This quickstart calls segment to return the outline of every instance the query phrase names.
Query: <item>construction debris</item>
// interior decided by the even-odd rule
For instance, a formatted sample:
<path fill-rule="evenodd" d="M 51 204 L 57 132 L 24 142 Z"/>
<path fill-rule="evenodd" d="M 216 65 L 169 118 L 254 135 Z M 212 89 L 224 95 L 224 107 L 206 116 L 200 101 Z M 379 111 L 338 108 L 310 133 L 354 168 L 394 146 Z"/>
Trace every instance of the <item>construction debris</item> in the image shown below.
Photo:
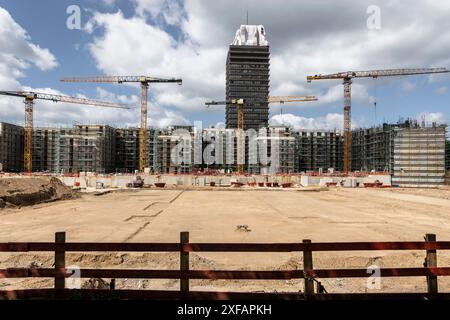
<path fill-rule="evenodd" d="M 237 231 L 250 232 L 251 232 L 251 229 L 249 229 L 248 225 L 238 225 L 236 229 Z"/>
<path fill-rule="evenodd" d="M 84 284 L 80 287 L 83 289 L 108 289 L 110 288 L 110 284 L 104 280 L 100 278 L 92 278 L 83 283 Z"/>
<path fill-rule="evenodd" d="M 144 180 L 140 177 L 142 176 L 136 176 L 136 179 L 130 183 L 127 184 L 127 187 L 130 188 L 142 188 L 144 185 Z"/>

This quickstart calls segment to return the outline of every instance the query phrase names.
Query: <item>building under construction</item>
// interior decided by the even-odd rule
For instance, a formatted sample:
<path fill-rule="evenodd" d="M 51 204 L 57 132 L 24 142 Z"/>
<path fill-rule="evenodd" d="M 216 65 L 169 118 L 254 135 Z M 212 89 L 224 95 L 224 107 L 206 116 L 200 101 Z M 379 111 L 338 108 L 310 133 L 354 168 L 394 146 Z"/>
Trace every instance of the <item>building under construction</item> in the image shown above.
<path fill-rule="evenodd" d="M 261 128 L 257 131 L 252 130 L 246 131 L 242 148 L 245 150 L 243 159 L 244 171 L 251 174 L 290 173 L 295 173 L 294 162 L 295 156 L 294 141 L 289 127 L 268 127 L 266 128 Z M 237 131 L 234 129 L 216 128 L 212 127 L 203 130 L 203 148 L 208 155 L 208 159 L 204 159 L 201 165 L 194 165 L 195 169 L 217 170 L 226 173 L 237 172 L 238 156 L 238 146 Z"/>
<path fill-rule="evenodd" d="M 446 152 L 446 170 L 449 171 L 450 171 L 450 140 L 446 140 L 446 144 L 445 146 L 446 150 L 445 154 Z"/>
<path fill-rule="evenodd" d="M 355 130 L 352 134 L 352 165 L 353 171 L 383 171 L 392 174 L 392 184 L 404 187 L 435 187 L 444 184 L 446 172 L 445 162 L 446 126 L 434 124 L 428 125 L 409 120 L 403 123 L 395 124 L 385 124 L 381 127 Z"/>
<path fill-rule="evenodd" d="M 293 136 L 295 137 L 295 172 L 319 172 L 331 169 L 338 171 L 342 171 L 343 163 L 343 137 L 341 133 L 334 131 L 307 131 L 301 130 L 293 132 Z"/>
<path fill-rule="evenodd" d="M 295 140 L 289 127 L 281 126 L 272 126 L 267 128 L 261 129 L 253 144 L 250 143 L 250 139 L 247 139 L 246 144 L 246 154 L 247 172 L 254 174 L 275 174 L 277 173 L 290 174 L 295 172 Z M 265 132 L 261 134 L 263 129 Z"/>
<path fill-rule="evenodd" d="M 352 132 L 352 171 L 357 171 L 368 172 L 372 171 L 381 172 L 390 172 L 392 165 L 392 157 L 393 149 L 392 142 L 393 136 L 392 125 L 385 124 L 382 126 L 363 129 L 357 129 Z"/>
<path fill-rule="evenodd" d="M 400 128 L 394 128 L 393 141 L 393 163 L 391 171 L 392 177 L 392 183 L 404 187 L 434 187 L 439 186 L 445 183 L 446 168 L 445 167 L 445 142 L 446 126 L 442 126 L 433 125 L 428 127 L 418 126 L 416 123 L 409 126 Z"/>
<path fill-rule="evenodd" d="M 32 167 L 34 172 L 51 172 L 55 173 L 66 172 L 73 172 L 74 165 L 73 162 L 73 143 L 71 144 L 69 139 L 67 139 L 66 134 L 73 135 L 75 130 L 74 129 L 52 128 L 35 128 L 33 131 L 33 146 Z"/>
<path fill-rule="evenodd" d="M 106 125 L 81 125 L 77 124 L 72 128 L 38 128 L 33 131 L 33 171 L 38 172 L 66 173 L 89 172 L 107 173 L 114 172 L 116 167 L 115 143 L 116 137 L 116 131 L 113 127 Z"/>
<path fill-rule="evenodd" d="M 407 121 L 399 124 L 387 124 L 377 127 L 352 130 L 352 170 L 358 172 L 384 172 L 392 174 L 392 184 L 406 187 L 435 187 L 443 184 L 449 164 L 449 142 L 445 139 L 446 125 L 430 125 L 420 124 L 415 121 Z M 66 173 L 90 172 L 105 173 L 133 173 L 138 170 L 139 138 L 139 128 L 117 129 L 107 125 L 88 125 L 78 124 L 70 128 L 36 128 L 33 134 L 33 172 Z M 343 167 L 343 137 L 340 132 L 295 130 L 287 127 L 268 127 L 257 133 L 251 130 L 245 133 L 245 172 L 252 174 L 327 172 L 341 172 Z M 149 173 L 169 173 L 174 174 L 189 173 L 200 170 L 213 170 L 232 173 L 237 171 L 237 133 L 236 129 L 214 128 L 204 128 L 197 137 L 192 126 L 169 127 L 162 130 L 148 129 L 147 149 L 150 168 Z M 15 125 L 0 123 L 0 161 L 3 171 L 16 172 L 23 172 L 23 128 Z M 201 155 L 210 154 L 211 159 L 195 159 L 195 139 L 201 139 Z"/>
<path fill-rule="evenodd" d="M 78 124 L 71 128 L 35 128 L 33 135 L 33 172 L 68 173 L 90 172 L 103 173 L 133 173 L 138 170 L 139 160 L 139 128 L 120 128 L 116 129 L 107 125 L 86 125 Z M 147 129 L 147 150 L 150 167 L 150 173 L 187 173 L 192 171 L 192 164 L 177 166 L 176 163 L 171 163 L 171 150 L 179 141 L 172 135 L 173 127 L 163 130 Z M 19 160 L 23 163 L 23 149 Z"/>
<path fill-rule="evenodd" d="M 138 168 L 139 162 L 139 128 L 133 127 L 135 128 L 120 128 L 116 129 L 116 172 L 125 173 L 133 173 Z M 146 140 L 149 141 L 150 139 Z"/>
<path fill-rule="evenodd" d="M 24 143 L 24 128 L 16 125 L 0 122 L 0 171 L 18 172 L 22 172 L 24 167 L 23 157 Z"/>

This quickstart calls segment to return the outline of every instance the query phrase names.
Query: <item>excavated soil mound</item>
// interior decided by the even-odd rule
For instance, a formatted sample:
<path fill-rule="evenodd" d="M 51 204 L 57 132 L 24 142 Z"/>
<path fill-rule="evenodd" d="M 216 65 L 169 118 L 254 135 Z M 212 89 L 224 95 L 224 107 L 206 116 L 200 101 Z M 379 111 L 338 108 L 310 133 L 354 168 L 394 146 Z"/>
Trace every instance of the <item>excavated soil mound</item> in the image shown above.
<path fill-rule="evenodd" d="M 78 193 L 65 185 L 57 178 L 52 177 L 50 178 L 10 178 L 0 179 L 0 209 L 5 207 L 24 206 L 32 205 L 40 203 L 61 200 L 73 199 L 79 197 Z"/>

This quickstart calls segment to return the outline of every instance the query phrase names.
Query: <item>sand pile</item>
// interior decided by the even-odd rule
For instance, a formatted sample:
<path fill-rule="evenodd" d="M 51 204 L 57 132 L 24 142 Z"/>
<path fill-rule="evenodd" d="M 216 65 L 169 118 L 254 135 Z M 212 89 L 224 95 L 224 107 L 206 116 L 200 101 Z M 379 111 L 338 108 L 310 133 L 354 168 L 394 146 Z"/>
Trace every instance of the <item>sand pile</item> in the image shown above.
<path fill-rule="evenodd" d="M 73 199 L 79 197 L 78 193 L 65 185 L 57 178 L 52 177 L 50 178 L 10 178 L 0 179 L 0 208 L 9 207 L 19 207 L 37 204 L 40 203 L 60 200 Z"/>

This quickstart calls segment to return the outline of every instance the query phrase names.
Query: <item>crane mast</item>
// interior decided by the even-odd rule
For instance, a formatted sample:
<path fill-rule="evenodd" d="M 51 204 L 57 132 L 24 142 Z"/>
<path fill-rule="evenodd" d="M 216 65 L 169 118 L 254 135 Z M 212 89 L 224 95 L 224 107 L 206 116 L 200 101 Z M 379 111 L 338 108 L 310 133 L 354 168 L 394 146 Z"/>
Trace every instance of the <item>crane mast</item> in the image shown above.
<path fill-rule="evenodd" d="M 352 82 L 350 78 L 345 78 L 344 81 L 344 140 L 344 158 L 343 169 L 346 174 L 351 170 L 351 162 L 352 152 L 351 147 L 352 143 L 351 128 L 351 86 Z"/>
<path fill-rule="evenodd" d="M 414 69 L 390 69 L 380 70 L 358 71 L 351 71 L 328 74 L 320 74 L 311 76 L 307 76 L 307 82 L 309 83 L 315 80 L 334 80 L 338 79 L 343 80 L 344 92 L 344 153 L 343 170 L 345 174 L 352 170 L 352 152 L 351 147 L 352 143 L 351 128 L 351 86 L 353 78 L 374 78 L 383 77 L 400 76 L 419 75 L 432 74 L 447 73 L 450 71 L 445 68 L 416 68 Z"/>
<path fill-rule="evenodd" d="M 28 173 L 32 173 L 32 151 L 33 129 L 33 111 L 34 103 L 33 98 L 25 97 L 24 101 L 25 111 L 24 139 L 24 172 Z"/>
<path fill-rule="evenodd" d="M 147 103 L 148 95 L 148 82 L 141 82 L 141 112 L 140 119 L 139 142 L 139 172 L 143 172 L 148 165 L 147 142 L 147 135 L 148 107 Z"/>

